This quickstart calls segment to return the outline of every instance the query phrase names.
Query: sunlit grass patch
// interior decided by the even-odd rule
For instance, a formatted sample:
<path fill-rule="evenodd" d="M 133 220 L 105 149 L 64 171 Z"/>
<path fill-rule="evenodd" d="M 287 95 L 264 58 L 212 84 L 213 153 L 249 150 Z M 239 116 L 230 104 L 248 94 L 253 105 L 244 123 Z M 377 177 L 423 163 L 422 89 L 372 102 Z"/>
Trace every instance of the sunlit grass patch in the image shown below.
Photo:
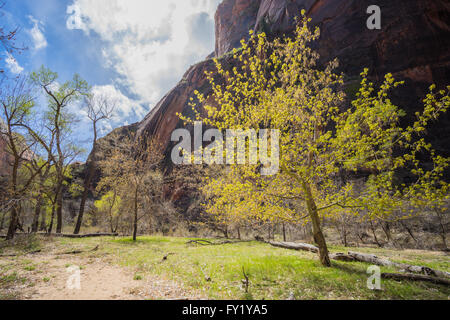
<path fill-rule="evenodd" d="M 189 289 L 201 292 L 212 299 L 401 299 L 442 299 L 447 300 L 450 295 L 450 289 L 444 286 L 420 282 L 386 280 L 382 279 L 382 291 L 367 289 L 368 270 L 369 264 L 357 262 L 344 262 L 332 261 L 332 268 L 323 267 L 314 253 L 277 248 L 261 242 L 254 241 L 219 244 L 225 239 L 214 239 L 141 236 L 135 243 L 130 237 L 115 237 L 76 239 L 58 239 L 58 245 L 91 248 L 99 244 L 101 248 L 94 254 L 107 256 L 110 262 L 134 269 L 135 277 L 157 276 L 167 279 L 174 280 Z M 335 252 L 357 251 L 371 253 L 397 261 L 426 265 L 443 270 L 449 270 L 448 256 L 427 251 L 406 251 L 371 248 L 345 248 L 338 246 L 331 246 L 330 251 Z M 243 269 L 249 278 L 248 292 L 245 293 Z M 396 269 L 381 267 L 381 272 L 398 272 Z M 188 242 L 191 240 L 208 240 L 202 244 Z"/>

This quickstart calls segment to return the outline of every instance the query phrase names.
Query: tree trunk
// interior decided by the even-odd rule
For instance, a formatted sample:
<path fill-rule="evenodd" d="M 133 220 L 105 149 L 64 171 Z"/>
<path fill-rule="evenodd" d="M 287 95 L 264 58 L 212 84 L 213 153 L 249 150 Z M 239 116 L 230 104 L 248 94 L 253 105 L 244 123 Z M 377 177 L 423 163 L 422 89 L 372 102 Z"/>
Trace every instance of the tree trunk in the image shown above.
<path fill-rule="evenodd" d="M 363 235 L 361 233 L 357 232 L 357 235 L 361 242 L 361 244 L 365 244 L 363 237 Z"/>
<path fill-rule="evenodd" d="M 48 234 L 51 234 L 52 233 L 54 221 L 54 217 L 56 209 L 56 198 L 54 199 L 55 201 L 52 206 L 51 218 L 49 227 L 48 232 Z"/>
<path fill-rule="evenodd" d="M 89 165 L 87 176 L 85 180 L 84 188 L 80 205 L 79 212 L 76 224 L 74 231 L 74 234 L 79 234 L 82 224 L 82 222 L 84 214 L 86 201 L 89 193 L 89 189 L 90 187 L 93 174 L 94 174 L 95 162 L 93 159 Z M 94 160 L 95 154 L 95 153 L 94 152 L 92 157 Z M 94 145 L 93 150 L 95 150 L 95 142 Z"/>
<path fill-rule="evenodd" d="M 61 186 L 57 196 L 57 204 L 56 209 L 57 221 L 56 232 L 57 234 L 62 233 L 62 222 L 63 224 L 62 217 L 62 211 L 63 197 L 62 186 Z"/>
<path fill-rule="evenodd" d="M 13 239 L 15 234 L 18 222 L 18 217 L 19 213 L 17 209 L 17 203 L 13 202 L 11 210 L 10 220 L 10 224 L 8 230 L 6 240 L 10 240 Z M 12 190 L 13 200 L 17 200 L 17 180 L 19 164 L 19 159 L 15 151 L 14 153 L 15 157 L 12 169 L 11 184 L 12 182 Z M 11 145 L 15 145 L 12 142 Z"/>
<path fill-rule="evenodd" d="M 314 241 L 313 233 L 312 229 L 312 225 L 308 222 L 303 228 L 302 226 L 303 235 L 303 239 L 309 241 Z"/>
<path fill-rule="evenodd" d="M 441 233 L 441 237 L 443 242 L 444 250 L 447 250 L 448 249 L 447 245 L 446 236 L 445 230 Z"/>
<path fill-rule="evenodd" d="M 115 233 L 114 226 L 114 222 L 112 216 L 111 218 L 111 213 L 110 215 L 111 219 L 110 220 L 110 229 L 112 233 Z"/>
<path fill-rule="evenodd" d="M 442 240 L 444 248 L 444 250 L 447 250 L 448 247 L 447 246 L 446 235 L 447 231 L 442 220 L 442 216 L 440 214 L 437 210 L 435 210 L 436 216 L 437 214 L 438 219 L 441 229 L 440 235 L 441 235 Z"/>
<path fill-rule="evenodd" d="M 41 216 L 40 227 L 40 231 L 42 231 L 46 230 L 46 210 L 41 210 Z"/>
<path fill-rule="evenodd" d="M 341 244 L 345 246 L 345 242 L 342 231 L 338 222 L 335 222 L 334 225 L 339 236 Z"/>
<path fill-rule="evenodd" d="M 405 230 L 407 231 L 410 236 L 415 242 L 417 246 L 418 247 L 419 247 L 419 243 L 417 239 L 415 237 L 411 229 L 405 224 L 401 221 L 400 222 L 400 223 Z"/>
<path fill-rule="evenodd" d="M 382 229 L 386 236 L 388 242 L 392 243 L 393 244 L 392 236 L 391 235 L 390 224 L 387 222 L 381 224 Z"/>
<path fill-rule="evenodd" d="M 346 247 L 348 247 L 347 234 L 347 230 L 345 225 L 345 221 L 342 229 L 343 237 L 343 245 Z"/>
<path fill-rule="evenodd" d="M 38 231 L 39 223 L 39 218 L 41 214 L 41 212 L 43 201 L 41 196 L 39 194 L 37 201 L 33 219 L 32 226 L 32 233 L 36 233 Z"/>
<path fill-rule="evenodd" d="M 14 204 L 11 210 L 10 222 L 7 235 L 6 238 L 6 240 L 10 240 L 14 238 L 15 233 L 17 226 L 18 218 L 18 214 L 17 209 L 15 205 Z"/>
<path fill-rule="evenodd" d="M 79 212 L 77 219 L 77 220 L 73 234 L 79 234 L 81 227 L 84 213 L 86 200 L 88 195 L 88 189 L 85 185 L 84 189 L 80 205 Z"/>
<path fill-rule="evenodd" d="M 283 236 L 283 240 L 284 242 L 288 241 L 286 239 L 286 232 L 285 223 L 282 223 L 282 230 Z"/>
<path fill-rule="evenodd" d="M 304 181 L 302 181 L 302 185 L 305 193 L 306 198 L 306 202 L 309 214 L 311 219 L 313 230 L 313 235 L 315 243 L 319 246 L 319 257 L 321 262 L 323 266 L 327 267 L 331 266 L 328 250 L 325 238 L 322 232 L 320 224 L 320 219 L 318 214 L 317 207 L 313 198 L 311 190 L 309 185 Z"/>
<path fill-rule="evenodd" d="M 3 230 L 5 217 L 6 217 L 6 212 L 3 212 L 2 215 L 2 217 L 0 221 L 0 231 Z"/>
<path fill-rule="evenodd" d="M 237 230 L 238 239 L 241 240 L 241 237 L 240 228 L 238 225 Z"/>
<path fill-rule="evenodd" d="M 134 205 L 134 217 L 133 234 L 133 241 L 136 241 L 137 239 L 137 233 L 138 215 L 138 192 L 136 188 L 135 192 Z"/>
<path fill-rule="evenodd" d="M 370 221 L 370 224 L 371 228 L 376 244 L 381 248 L 382 246 L 378 239 L 376 235 L 376 230 L 374 226 L 372 221 Z"/>

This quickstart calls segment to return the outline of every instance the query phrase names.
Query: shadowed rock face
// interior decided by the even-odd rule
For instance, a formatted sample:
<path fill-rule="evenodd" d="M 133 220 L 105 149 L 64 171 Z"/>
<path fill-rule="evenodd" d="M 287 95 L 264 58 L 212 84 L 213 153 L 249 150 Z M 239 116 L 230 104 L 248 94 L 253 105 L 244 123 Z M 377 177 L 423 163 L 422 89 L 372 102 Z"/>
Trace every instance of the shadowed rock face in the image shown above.
<path fill-rule="evenodd" d="M 373 76 L 379 79 L 389 72 L 416 82 L 436 83 L 442 85 L 446 85 L 449 78 L 450 52 L 450 3 L 445 0 L 382 0 L 376 1 L 382 12 L 382 30 L 369 30 L 366 26 L 368 15 L 365 10 L 375 1 L 364 0 L 263 0 L 260 7 L 256 23 L 256 29 L 265 31 L 272 35 L 278 35 L 292 31 L 295 16 L 304 8 L 314 24 L 319 26 L 321 30 L 321 37 L 317 47 L 324 62 L 339 57 L 343 72 L 351 76 L 359 74 L 364 67 L 370 68 Z"/>
<path fill-rule="evenodd" d="M 242 38 L 247 38 L 248 34 L 248 31 L 254 28 L 262 0 L 224 0 L 218 7 L 215 17 L 216 46 L 215 51 L 216 56 L 221 56 L 232 49 L 240 46 L 240 42 Z"/>

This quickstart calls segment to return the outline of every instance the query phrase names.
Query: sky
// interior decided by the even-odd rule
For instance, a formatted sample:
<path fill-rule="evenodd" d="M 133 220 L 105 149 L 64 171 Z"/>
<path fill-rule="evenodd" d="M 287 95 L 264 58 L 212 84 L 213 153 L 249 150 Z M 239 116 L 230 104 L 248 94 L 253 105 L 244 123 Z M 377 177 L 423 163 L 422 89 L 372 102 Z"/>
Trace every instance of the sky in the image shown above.
<path fill-rule="evenodd" d="M 21 0 L 0 0 L 6 4 L 0 9 L 0 25 L 9 28 L 19 28 L 16 44 L 28 48 L 24 52 L 11 55 L 0 48 L 0 66 L 5 69 L 9 75 L 25 74 L 37 70 L 42 64 L 59 74 L 59 82 L 69 81 L 76 72 L 91 85 L 94 93 L 107 95 L 119 102 L 114 117 L 109 121 L 102 124 L 100 135 L 105 135 L 114 128 L 140 121 L 170 89 L 175 86 L 189 66 L 202 60 L 214 50 L 214 15 L 220 0 Z M 82 110 L 83 105 L 73 105 L 73 112 L 79 115 L 79 122 L 74 133 L 74 140 L 87 149 L 92 135 L 89 123 Z"/>

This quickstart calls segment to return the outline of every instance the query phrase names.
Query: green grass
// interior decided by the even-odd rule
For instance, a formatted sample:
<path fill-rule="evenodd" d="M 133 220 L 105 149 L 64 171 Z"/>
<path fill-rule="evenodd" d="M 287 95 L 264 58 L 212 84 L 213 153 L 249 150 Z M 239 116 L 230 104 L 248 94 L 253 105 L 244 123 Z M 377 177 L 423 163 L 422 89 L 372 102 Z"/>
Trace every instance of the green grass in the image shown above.
<path fill-rule="evenodd" d="M 373 291 L 368 289 L 366 283 L 368 276 L 366 271 L 369 264 L 354 262 L 350 263 L 333 261 L 332 269 L 321 266 L 315 254 L 278 248 L 259 242 L 246 242 L 218 245 L 186 245 L 189 239 L 168 237 L 140 237 L 135 243 L 129 238 L 56 239 L 61 245 L 80 246 L 87 248 L 100 244 L 100 248 L 97 254 L 106 254 L 118 265 L 134 267 L 138 276 L 155 275 L 181 282 L 187 288 L 202 292 L 211 299 L 286 299 L 292 295 L 298 299 L 449 299 L 450 289 L 444 286 L 421 282 L 382 280 L 382 291 Z M 443 270 L 449 271 L 449 257 L 431 252 L 403 251 L 364 248 L 353 248 L 331 247 L 332 252 L 345 252 L 350 250 L 373 253 L 396 261 L 425 265 Z M 250 284 L 248 294 L 242 289 L 243 267 L 249 276 Z M 381 272 L 391 272 L 396 270 L 382 267 Z M 162 258 L 169 253 L 166 260 Z"/>
<path fill-rule="evenodd" d="M 18 254 L 22 254 L 39 250 L 41 249 L 41 243 L 38 236 L 34 235 L 17 235 L 13 240 L 7 241 L 0 241 L 0 253 L 8 252 L 12 249 Z"/>
<path fill-rule="evenodd" d="M 29 266 L 25 266 L 24 269 L 26 271 L 33 271 L 37 268 L 33 265 L 27 265 Z"/>
<path fill-rule="evenodd" d="M 0 271 L 0 300 L 15 300 L 20 297 L 20 293 L 14 287 L 17 285 L 22 285 L 26 283 L 27 279 L 22 277 L 15 271 L 11 273 L 7 274 L 3 274 L 3 267 Z"/>
<path fill-rule="evenodd" d="M 2 276 L 0 278 L 0 284 L 3 285 L 8 285 L 15 282 L 20 281 L 22 281 L 22 278 L 19 277 L 16 271 L 8 275 Z"/>

